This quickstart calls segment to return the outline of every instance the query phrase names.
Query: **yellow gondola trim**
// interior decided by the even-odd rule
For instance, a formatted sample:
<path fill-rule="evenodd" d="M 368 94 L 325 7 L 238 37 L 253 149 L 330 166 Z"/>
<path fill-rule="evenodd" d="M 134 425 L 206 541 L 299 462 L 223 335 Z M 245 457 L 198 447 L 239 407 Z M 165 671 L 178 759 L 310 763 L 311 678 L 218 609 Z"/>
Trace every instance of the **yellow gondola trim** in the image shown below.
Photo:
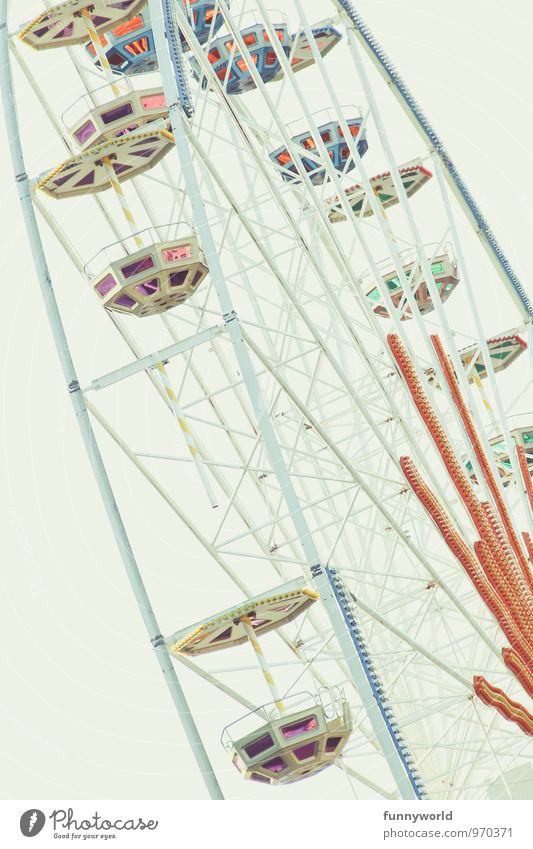
<path fill-rule="evenodd" d="M 90 148 L 74 157 L 63 162 L 38 181 L 36 188 L 42 190 L 48 183 L 52 179 L 64 170 L 68 166 L 72 166 L 76 163 L 82 163 L 83 159 L 96 155 L 108 148 L 127 144 L 130 140 L 128 134 L 124 136 L 107 140 L 100 144 Z M 135 132 L 135 141 L 159 135 L 167 139 L 169 135 L 164 129 L 157 129 L 150 132 L 139 133 Z M 170 140 L 174 141 L 173 136 Z"/>
<path fill-rule="evenodd" d="M 30 30 L 32 29 L 43 20 L 50 17 L 49 13 L 62 8 L 66 8 L 77 4 L 77 0 L 68 0 L 52 8 L 41 13 L 25 25 L 18 34 L 18 39 L 23 40 Z M 33 47 L 35 46 L 30 44 L 29 46 Z"/>
<path fill-rule="evenodd" d="M 225 615 L 204 623 L 198 627 L 179 641 L 169 647 L 169 651 L 176 654 L 182 653 L 188 644 L 200 634 L 211 628 L 223 623 L 230 619 L 234 619 L 239 618 L 250 610 L 250 602 L 225 614 Z M 259 600 L 256 605 L 270 604 L 275 602 L 297 597 L 303 595 L 316 601 L 320 596 L 318 592 L 305 588 L 300 589 Z"/>
<path fill-rule="evenodd" d="M 47 12 L 43 12 L 24 26 L 17 36 L 19 40 L 24 40 L 29 31 L 35 26 L 48 16 Z M 34 45 L 28 45 L 32 47 Z"/>

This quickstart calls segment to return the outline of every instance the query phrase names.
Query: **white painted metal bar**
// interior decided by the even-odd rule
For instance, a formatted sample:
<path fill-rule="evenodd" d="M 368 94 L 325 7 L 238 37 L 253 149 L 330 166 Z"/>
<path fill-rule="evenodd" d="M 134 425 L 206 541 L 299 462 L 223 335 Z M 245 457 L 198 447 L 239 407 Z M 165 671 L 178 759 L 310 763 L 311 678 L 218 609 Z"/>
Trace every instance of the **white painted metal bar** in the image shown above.
<path fill-rule="evenodd" d="M 533 533 L 533 516 L 528 507 L 525 494 L 520 484 L 521 474 L 516 454 L 514 441 L 511 435 L 507 416 L 497 382 L 493 364 L 481 320 L 463 251 L 461 238 L 457 229 L 450 203 L 447 189 L 443 178 L 442 167 L 439 161 L 435 161 L 435 168 L 444 204 L 454 238 L 459 261 L 463 271 L 467 294 L 478 334 L 478 339 L 497 411 L 502 432 L 517 485 L 517 489 L 525 518 L 529 525 L 530 533 Z M 504 485 L 500 480 L 500 476 L 494 466 L 494 455 L 491 447 L 488 443 L 485 431 L 481 428 L 481 436 L 497 481 L 502 491 Z M 533 321 L 529 321 L 529 327 L 533 330 Z M 533 357 L 530 339 L 529 344 L 530 352 Z M 521 534 L 518 538 L 521 543 Z"/>
<path fill-rule="evenodd" d="M 229 327 L 229 333 L 235 352 L 271 462 L 285 499 L 311 574 L 314 578 L 325 608 L 329 616 L 373 728 L 395 780 L 404 798 L 415 799 L 415 794 L 396 749 L 390 737 L 362 665 L 354 647 L 329 581 L 323 569 L 305 517 L 289 475 L 259 387 L 230 296 L 206 214 L 185 132 L 185 120 L 180 107 L 165 38 L 160 0 L 148 0 L 157 55 L 177 151 L 181 164 L 198 232 L 225 320 Z M 186 24 L 185 16 L 178 6 L 176 12 L 181 26 Z M 221 8 L 228 21 L 228 5 L 221 0 Z"/>
<path fill-rule="evenodd" d="M 191 522 L 182 509 L 163 487 L 152 473 L 138 458 L 131 450 L 120 436 L 109 424 L 101 412 L 91 403 L 87 401 L 87 407 L 91 413 L 131 461 L 149 482 L 159 493 L 167 504 L 180 519 L 192 532 L 200 543 L 221 567 L 231 580 L 241 591 L 246 598 L 254 594 L 251 591 L 227 562 L 220 552 L 212 546 L 209 542 Z M 299 648 L 289 641 L 281 631 L 277 633 L 283 641 L 303 662 L 307 663 L 307 660 Z M 311 672 L 320 686 L 327 686 L 327 681 L 313 668 Z M 362 729 L 366 735 L 366 730 Z M 280 570 L 279 574 L 283 574 Z"/>
<path fill-rule="evenodd" d="M 469 409 L 477 425 L 477 429 L 495 479 L 503 499 L 508 503 L 508 495 L 495 465 L 494 455 L 481 422 L 477 421 L 476 410 L 472 397 L 471 389 L 466 377 L 452 333 L 427 258 L 413 213 L 397 168 L 392 150 L 364 64 L 361 59 L 357 42 L 352 28 L 349 28 L 348 36 L 352 55 L 386 154 L 389 160 L 389 165 L 399 197 L 415 239 L 426 282 L 437 313 L 441 321 L 443 334 L 445 338 L 463 394 L 469 402 Z M 484 331 L 481 322 L 477 305 L 461 243 L 459 233 L 451 207 L 444 177 L 445 171 L 439 157 L 433 154 L 434 165 L 450 229 L 456 250 L 463 281 L 476 327 L 489 381 L 498 412 L 502 431 L 516 480 L 520 480 L 520 474 L 512 440 L 507 423 L 507 417 L 503 405 Z M 476 461 L 472 458 L 479 482 L 488 497 L 492 499 L 486 488 L 483 476 Z M 521 498 L 523 510 L 530 523 L 530 531 L 533 532 L 533 521 L 530 513 L 526 508 L 525 498 Z M 484 403 L 486 403 L 484 389 L 480 387 Z M 353 143 L 348 138 L 348 144 Z"/>
<path fill-rule="evenodd" d="M 383 448 L 387 445 L 394 451 L 398 439 L 403 447 L 403 439 L 396 422 L 391 420 L 392 405 L 398 401 L 398 380 L 388 378 L 383 382 L 391 394 L 390 401 L 384 395 L 382 404 L 377 403 L 375 389 L 387 368 L 383 358 L 372 349 L 367 353 L 376 372 L 352 384 L 352 392 L 363 398 L 369 417 L 373 417 L 383 438 L 376 444 L 369 440 L 368 430 L 354 414 L 350 424 L 351 430 L 335 439 L 336 427 L 345 427 L 350 411 L 350 403 L 348 393 L 345 409 L 340 410 L 343 388 L 334 374 L 324 378 L 323 373 L 315 382 L 304 383 L 314 361 L 303 348 L 303 344 L 309 344 L 310 339 L 302 339 L 300 365 L 295 354 L 296 345 L 291 348 L 288 342 L 302 337 L 302 323 L 305 313 L 313 321 L 313 309 L 320 301 L 310 293 L 306 286 L 295 285 L 293 289 L 294 297 L 302 309 L 296 317 L 287 294 L 287 321 L 285 331 L 279 323 L 271 330 L 258 318 L 263 305 L 268 309 L 278 309 L 278 281 L 281 295 L 296 277 L 300 280 L 312 267 L 311 263 L 305 266 L 308 259 L 307 248 L 298 238 L 304 216 L 295 215 L 296 227 L 293 234 L 286 227 L 283 235 L 284 245 L 276 246 L 274 239 L 276 228 L 268 223 L 271 212 L 267 204 L 278 203 L 280 197 L 272 195 L 262 186 L 263 172 L 254 167 L 255 158 L 251 158 L 243 168 L 249 179 L 249 188 L 246 201 L 238 200 L 239 209 L 229 217 L 225 205 L 226 199 L 218 193 L 220 169 L 217 174 L 217 149 L 222 142 L 232 143 L 247 156 L 248 150 L 239 135 L 240 128 L 230 122 L 241 114 L 240 103 L 248 98 L 229 97 L 232 109 L 226 109 L 224 104 L 216 114 L 216 99 L 212 90 L 206 87 L 205 91 L 198 89 L 198 101 L 206 107 L 205 120 L 209 122 L 216 115 L 216 130 L 209 134 L 205 132 L 197 111 L 191 131 L 197 138 L 188 138 L 204 161 L 197 161 L 203 179 L 202 192 L 210 222 L 213 226 L 217 241 L 226 256 L 233 251 L 241 252 L 237 270 L 230 269 L 227 280 L 231 282 L 232 293 L 237 292 L 241 303 L 245 297 L 251 307 L 241 318 L 242 324 L 251 334 L 269 360 L 275 375 L 279 374 L 290 382 L 294 375 L 293 386 L 301 382 L 306 388 L 299 394 L 304 406 L 295 410 L 288 400 L 288 418 L 284 418 L 285 413 L 278 413 L 279 421 L 274 422 L 278 440 L 287 459 L 292 480 L 297 484 L 302 506 L 320 551 L 324 554 L 332 548 L 327 542 L 329 526 L 333 528 L 333 537 L 344 517 L 349 517 L 340 533 L 342 545 L 347 545 L 352 554 L 344 556 L 338 549 L 335 566 L 342 571 L 340 560 L 345 561 L 347 572 L 354 564 L 355 552 L 364 551 L 369 544 L 379 557 L 379 549 L 388 537 L 387 532 L 390 528 L 383 529 L 382 525 L 386 518 L 373 502 L 358 511 L 357 521 L 350 513 L 348 502 L 339 507 L 339 515 L 335 516 L 335 496 L 326 484 L 335 482 L 334 466 L 338 462 L 339 474 L 345 478 L 345 467 L 340 464 L 322 443 L 313 429 L 304 430 L 302 424 L 305 416 L 305 428 L 309 426 L 304 410 L 310 410 L 345 458 L 350 458 L 362 476 L 372 487 L 377 502 L 389 505 L 399 527 L 404 527 L 403 518 L 392 506 L 397 495 L 392 496 L 391 487 L 394 482 L 394 472 Z M 228 519 L 224 536 L 232 536 L 228 532 L 237 515 L 249 524 L 249 532 L 242 540 L 241 551 L 226 552 L 227 559 L 242 564 L 235 569 L 236 574 L 247 575 L 244 565 L 247 557 L 262 559 L 266 567 L 275 561 L 279 566 L 298 567 L 302 562 L 301 556 L 289 557 L 289 546 L 293 546 L 298 537 L 286 532 L 284 524 L 287 513 L 283 510 L 275 511 L 279 494 L 272 474 L 258 481 L 258 474 L 264 469 L 269 471 L 269 465 L 260 458 L 257 463 L 244 462 L 248 481 L 253 484 L 263 501 L 247 505 L 246 482 L 241 489 L 228 478 L 225 490 L 236 510 Z M 217 437 L 225 432 L 233 450 L 238 452 L 239 445 L 243 446 L 249 459 L 247 441 L 252 435 L 244 430 L 248 422 L 253 430 L 255 422 L 249 412 L 249 406 L 242 390 L 235 380 L 235 365 L 231 358 L 226 363 L 225 377 L 221 380 L 219 371 L 216 376 L 195 371 L 202 392 L 196 393 L 193 388 L 194 399 L 182 407 L 191 410 L 197 405 L 215 413 L 216 421 L 209 422 L 209 413 L 197 416 L 202 430 L 210 425 L 217 428 Z M 387 560 L 391 565 L 390 569 L 386 568 L 387 578 L 377 585 L 372 576 L 375 572 L 376 560 L 369 564 L 369 571 L 354 569 L 354 586 L 369 589 L 362 597 L 375 601 L 374 589 L 388 588 L 383 604 L 374 604 L 375 609 L 389 616 L 388 611 L 394 611 L 394 622 L 409 630 L 415 620 L 414 615 L 402 614 L 402 608 L 410 594 L 402 591 L 398 573 L 398 559 L 402 560 L 402 573 L 413 567 L 414 582 L 425 581 L 411 551 L 402 545 L 387 549 Z M 416 530 L 415 544 L 424 554 L 439 574 L 468 606 L 476 598 L 473 592 L 469 593 L 459 575 L 452 575 L 448 558 L 440 556 L 435 541 L 436 533 L 426 534 L 427 521 L 421 531 Z M 323 357 L 325 364 L 333 356 L 341 367 L 346 358 L 351 364 L 356 348 L 349 345 L 332 321 L 333 307 L 322 298 L 323 318 L 314 321 L 315 326 L 328 348 Z M 183 327 L 199 330 L 206 321 L 220 314 L 206 298 L 204 305 L 197 307 L 193 300 L 181 309 L 165 316 L 162 323 L 173 326 L 183 334 Z M 410 691 L 412 700 L 404 699 L 404 703 L 416 704 L 417 678 L 425 685 L 436 681 L 433 672 L 445 672 L 429 657 L 418 651 L 416 670 L 406 668 L 411 680 L 402 682 Z M 396 654 L 400 663 L 405 655 L 403 647 L 391 652 L 390 661 L 383 649 L 389 639 L 387 624 L 380 623 L 376 630 L 376 641 L 370 644 L 377 650 L 376 659 L 381 660 L 388 670 Z M 270 266 L 268 256 L 278 263 L 281 271 L 268 295 L 254 284 L 253 269 L 269 272 Z M 268 88 L 268 93 L 276 91 L 277 95 L 273 100 L 280 111 L 275 121 L 283 118 L 283 98 L 291 83 L 287 80 Z M 224 463 L 215 450 L 208 462 L 214 478 L 232 466 L 241 468 L 238 463 Z M 240 420 L 232 416 L 230 426 L 224 427 L 219 415 L 231 397 Z M 436 657 L 444 663 L 454 664 L 451 647 L 441 641 L 436 643 Z M 479 636 L 473 634 L 463 639 L 466 650 L 470 646 L 473 658 L 482 659 Z M 269 408 L 272 398 L 281 396 L 265 378 L 266 370 L 259 367 L 257 372 L 264 386 Z M 132 332 L 142 338 L 139 323 L 131 321 L 131 329 L 127 319 L 121 332 L 128 345 L 133 341 Z M 446 616 L 457 617 L 451 594 L 450 603 L 439 590 L 437 596 Z M 477 622 L 483 628 L 488 626 L 489 638 L 496 634 L 494 624 L 477 610 Z M 180 180 L 179 170 L 168 168 L 171 156 L 162 165 L 169 182 Z M 185 517 L 189 527 L 200 529 L 204 513 Z M 413 730 L 414 737 L 424 750 L 424 743 L 431 728 Z M 344 271 L 338 264 L 339 274 L 333 278 L 334 291 L 340 292 L 346 279 L 342 276 Z M 357 329 L 364 331 L 362 319 L 352 309 L 347 316 Z M 290 190 L 281 191 L 281 203 L 294 212 Z M 219 354 L 224 354 L 226 346 L 220 344 L 215 338 L 212 353 L 220 365 Z M 263 141 L 268 144 L 268 138 L 278 134 L 276 123 L 266 121 L 265 126 L 270 128 Z M 276 545 L 276 553 L 256 553 L 263 550 L 262 543 L 267 539 Z M 306 244 L 315 254 L 311 262 L 319 258 L 318 246 L 306 235 Z M 453 779 L 454 763 L 443 762 L 443 773 Z M 246 240 L 247 223 L 253 224 L 257 240 Z M 264 514 L 263 505 L 270 517 L 270 535 L 268 523 L 264 525 L 264 532 L 259 529 Z M 357 256 L 355 252 L 346 251 L 353 269 L 357 269 Z M 255 156 L 264 158 L 264 146 L 258 144 L 255 138 Z M 362 749 L 359 736 L 353 753 L 345 756 L 356 758 Z M 424 593 L 423 588 L 415 586 L 413 602 L 417 602 Z M 468 677 L 468 658 L 461 658 L 461 672 Z M 175 197 L 186 198 L 180 181 L 176 187 Z M 491 655 L 491 668 L 501 674 L 495 655 Z M 110 312 L 108 317 L 119 327 L 124 323 Z M 410 515 L 411 529 L 419 514 L 415 508 Z M 152 382 L 157 379 L 153 369 L 147 369 L 147 375 Z M 411 438 L 416 442 L 421 432 L 415 426 Z M 215 175 L 211 188 L 205 176 L 208 172 Z M 305 648 L 311 645 L 312 637 L 304 634 Z M 503 741 L 511 736 L 502 734 L 498 746 L 503 751 Z M 159 191 L 164 182 L 154 179 L 155 188 Z M 420 452 L 423 453 L 427 440 L 420 439 Z M 444 745 L 436 747 L 437 757 L 444 752 Z M 336 405 L 330 414 L 322 415 L 331 404 Z M 381 476 L 372 475 L 377 462 Z M 324 500 L 320 503 L 318 494 L 322 485 Z M 331 259 L 338 247 L 331 242 Z M 434 611 L 434 620 L 427 626 L 438 625 L 438 619 Z M 404 400 L 400 399 L 399 408 L 404 416 Z M 134 353 L 142 354 L 139 345 L 134 345 Z M 410 426 L 409 413 L 407 409 L 405 425 Z M 308 451 L 302 452 L 300 446 L 304 443 L 308 446 Z M 314 463 L 316 474 L 312 475 L 309 470 Z M 354 714 L 362 710 L 358 705 L 354 705 Z M 198 318 L 198 322 L 188 317 L 194 313 Z M 317 481 L 317 486 L 308 487 L 311 481 Z M 111 206 L 109 194 L 103 198 Z M 261 251 L 258 259 L 255 254 L 256 247 Z M 282 222 L 283 207 L 278 205 Z M 235 402 L 242 399 L 242 406 L 235 406 Z M 401 538 L 395 534 L 392 538 L 395 542 Z M 62 241 L 72 246 L 68 237 Z M 259 320 L 253 322 L 249 320 L 250 315 Z M 322 469 L 329 469 L 329 476 L 325 475 Z M 150 349 L 161 346 L 157 341 Z M 440 674 L 445 687 L 445 674 Z M 188 412 L 188 417 L 194 422 L 194 417 Z M 220 405 L 216 411 L 218 394 Z M 266 248 L 267 256 L 260 250 Z M 319 634 L 320 622 L 315 633 Z M 250 507 L 246 513 L 242 507 Z M 357 557 L 354 565 L 360 565 Z M 369 229 L 378 230 L 370 224 Z M 409 721 L 416 720 L 412 714 Z M 192 388 L 192 378 L 188 386 Z M 164 480 L 162 470 L 160 480 Z M 122 432 L 122 423 L 118 429 Z M 321 193 L 315 189 L 317 196 Z"/>
<path fill-rule="evenodd" d="M 483 217 L 475 201 L 457 171 L 444 145 L 432 127 L 382 48 L 349 0 L 331 0 L 341 13 L 350 39 L 358 39 L 366 53 L 385 81 L 389 89 L 399 102 L 410 121 L 429 147 L 430 151 L 435 151 L 443 165 L 446 179 L 468 220 L 474 229 L 501 279 L 525 319 L 533 317 L 533 308 L 519 280 Z"/>
<path fill-rule="evenodd" d="M 391 526 L 403 540 L 405 544 L 419 560 L 421 559 L 432 578 L 438 582 L 461 611 L 463 615 L 495 654 L 499 656 L 499 652 L 497 648 L 487 636 L 481 627 L 446 585 L 439 580 L 439 575 L 433 567 L 409 539 L 392 514 L 381 506 L 381 511 Z M 321 427 L 320 423 L 306 411 L 306 416 L 331 450 L 339 459 L 370 499 L 374 501 L 374 494 L 353 465 L 338 449 L 331 441 Z M 298 406 L 302 406 L 296 395 L 287 384 L 283 382 L 284 389 Z M 267 364 L 261 353 L 251 339 L 247 337 L 248 344 L 260 359 Z M 279 374 L 276 378 L 281 381 Z"/>
<path fill-rule="evenodd" d="M 174 416 L 183 435 L 187 446 L 192 457 L 194 464 L 207 495 L 211 507 L 215 508 L 219 505 L 205 468 L 192 431 L 179 404 L 167 371 L 163 362 L 159 362 L 156 367 L 161 377 L 164 388 Z"/>
<path fill-rule="evenodd" d="M 313 258 L 312 246 L 299 234 L 301 246 L 307 259 L 313 263 L 313 267 L 333 304 L 334 308 L 341 317 L 344 325 L 355 344 L 364 361 L 368 365 L 380 386 L 380 380 L 375 369 L 371 365 L 362 345 L 357 338 L 353 323 L 344 311 L 339 299 L 334 293 L 329 281 L 322 275 Z M 265 93 L 265 84 L 258 73 L 249 55 L 249 52 L 226 7 L 224 12 L 230 24 L 243 56 L 248 57 L 250 72 L 258 88 L 262 93 L 270 109 L 273 109 L 270 96 Z M 395 311 L 388 289 L 385 285 L 371 253 L 359 229 L 357 229 L 358 236 L 365 251 L 365 255 L 374 272 L 374 276 L 383 298 L 388 305 L 392 315 Z M 422 468 L 425 468 L 430 480 L 434 477 L 423 453 L 421 454 L 412 438 L 408 427 L 403 424 L 403 419 L 398 409 L 394 409 L 394 415 L 401 424 L 406 438 L 413 447 L 413 454 L 417 456 Z M 322 342 L 325 354 L 343 382 L 347 391 L 360 409 L 364 412 L 364 406 L 360 398 L 355 398 L 352 387 L 340 369 L 331 358 L 328 346 Z M 325 151 L 324 158 L 324 166 L 334 184 L 338 186 L 342 203 L 346 208 L 347 215 L 351 217 L 351 209 L 348 205 L 340 186 L 338 177 Z M 382 336 L 386 346 L 382 327 L 364 297 L 362 303 L 370 318 L 378 337 Z M 282 67 L 286 68 L 287 77 L 292 77 L 292 72 L 276 38 L 272 43 Z M 349 261 L 335 236 L 334 245 L 337 254 L 343 258 L 342 263 L 344 271 L 353 276 Z M 302 308 L 291 292 L 290 287 L 286 287 L 282 277 L 277 275 L 291 301 L 303 317 Z M 369 201 L 379 217 L 379 203 L 374 197 L 367 177 Z M 409 347 L 409 342 L 401 325 L 397 321 L 397 329 L 405 344 Z M 280 122 L 280 131 L 289 149 L 292 143 L 286 134 L 285 128 Z M 314 131 L 315 141 L 319 148 L 323 148 L 323 142 L 315 127 Z M 284 205 L 277 189 L 271 184 L 271 189 L 279 204 Z M 382 438 L 371 417 L 366 416 L 370 427 L 375 429 L 378 438 Z M 289 211 L 285 210 L 289 227 L 295 226 Z M 259 169 L 264 171 L 264 166 L 256 156 L 255 160 Z M 309 202 L 316 204 L 315 196 L 311 193 Z M 308 323 L 309 329 L 316 335 L 317 329 Z M 212 72 L 208 64 L 205 73 Z M 324 217 L 321 207 L 316 206 L 320 213 Z M 302 173 L 302 177 L 307 185 L 306 175 Z M 189 136 L 190 143 L 194 144 L 193 139 Z M 326 221 L 330 231 L 332 226 Z M 310 117 L 311 128 L 314 123 Z M 389 402 L 392 406 L 392 400 L 389 396 Z M 267 28 L 272 26 L 267 22 Z M 295 161 L 299 168 L 297 157 Z M 246 220 L 242 225 L 247 226 Z M 461 527 L 461 522 L 456 519 Z"/>
<path fill-rule="evenodd" d="M 90 389 L 98 391 L 115 383 L 153 367 L 157 367 L 158 363 L 165 361 L 205 343 L 210 341 L 225 332 L 225 325 L 216 325 L 174 344 L 156 351 L 122 367 L 93 380 L 89 386 L 84 391 Z"/>
<path fill-rule="evenodd" d="M 445 392 L 447 388 L 442 377 L 441 368 L 429 339 L 399 255 L 397 244 L 389 224 L 385 210 L 374 191 L 356 145 L 350 133 L 338 100 L 321 56 L 315 42 L 301 3 L 296 0 L 296 5 L 299 10 L 304 31 L 310 44 L 313 56 L 332 99 L 351 156 L 357 164 L 366 193 L 367 203 L 371 206 L 382 233 L 414 318 L 427 345 L 429 354 Z M 400 318 L 400 310 L 394 307 L 390 294 L 365 239 L 360 223 L 354 216 L 348 203 L 338 175 L 329 160 L 328 154 L 315 121 L 300 92 L 298 84 L 291 73 L 288 63 L 279 46 L 273 41 L 279 60 L 294 88 L 297 92 L 313 138 L 315 143 L 322 154 L 326 169 L 336 187 L 348 220 L 351 220 L 359 241 L 373 270 L 375 281 L 399 336 L 409 351 L 410 342 Z M 268 14 L 262 0 L 258 0 L 258 5 L 265 18 L 266 26 L 272 40 L 273 30 L 271 23 L 267 20 Z M 475 456 L 471 460 L 481 485 L 486 486 Z M 452 405 L 450 409 L 452 417 L 461 428 L 457 409 Z M 427 278 L 428 286 L 435 285 L 430 270 Z M 421 259 L 426 268 L 430 269 L 425 252 Z M 401 188 L 407 201 L 402 183 Z M 491 495 L 486 491 L 486 498 Z M 285 143 L 290 142 L 287 136 Z"/>
<path fill-rule="evenodd" d="M 130 544 L 94 434 L 88 415 L 65 333 L 48 269 L 33 207 L 19 134 L 10 64 L 7 22 L 8 0 L 0 0 L 0 83 L 5 121 L 7 126 L 11 158 L 32 256 L 45 307 L 64 377 L 91 465 L 127 575 L 157 659 L 208 792 L 212 799 L 223 799 L 223 795 L 188 705 L 186 698 L 168 653 Z"/>
<path fill-rule="evenodd" d="M 269 265 L 298 314 L 304 321 L 307 328 L 321 346 L 328 361 L 335 370 L 343 384 L 348 395 L 364 415 L 367 422 L 395 464 L 398 465 L 398 460 L 391 448 L 385 441 L 381 432 L 366 407 L 363 397 L 363 393 L 356 393 L 352 385 L 333 358 L 323 336 L 317 327 L 311 323 L 291 287 L 273 263 L 273 259 L 263 252 L 264 259 Z M 420 452 L 410 426 L 405 422 L 401 412 L 390 394 L 386 390 L 378 371 L 364 351 L 362 344 L 357 338 L 354 327 L 348 316 L 344 315 L 342 320 L 351 326 L 352 339 L 356 344 L 357 349 L 391 408 L 392 415 L 402 428 L 403 433 L 420 465 L 426 472 L 430 481 L 435 482 L 431 468 L 423 452 Z M 238 205 L 231 198 L 229 191 L 221 181 L 221 176 L 217 175 L 218 184 L 222 187 L 235 209 Z M 308 259 L 312 261 L 312 255 L 308 245 L 302 245 Z M 252 234 L 250 222 L 242 219 L 243 226 Z M 261 251 L 261 246 L 256 236 L 253 237 Z M 189 134 L 189 141 L 194 145 L 194 139 Z M 460 527 L 462 522 L 455 516 L 457 522 Z M 206 161 L 206 166 L 210 168 L 210 163 Z M 454 515 L 453 507 L 449 512 Z"/>

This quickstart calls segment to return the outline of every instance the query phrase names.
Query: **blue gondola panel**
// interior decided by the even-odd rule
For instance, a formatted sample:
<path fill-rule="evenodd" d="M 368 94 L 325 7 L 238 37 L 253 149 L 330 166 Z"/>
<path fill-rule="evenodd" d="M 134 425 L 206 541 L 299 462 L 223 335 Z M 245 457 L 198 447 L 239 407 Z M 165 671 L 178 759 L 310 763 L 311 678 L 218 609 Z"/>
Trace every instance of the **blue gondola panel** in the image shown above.
<path fill-rule="evenodd" d="M 339 172 L 347 172 L 355 168 L 355 162 L 351 155 L 339 122 L 331 121 L 317 128 L 335 169 Z M 292 138 L 292 141 L 302 149 L 301 158 L 302 167 L 310 175 L 310 179 L 313 185 L 318 185 L 323 183 L 326 176 L 326 169 L 314 160 L 304 155 L 306 150 L 317 153 L 317 148 L 310 132 L 302 132 Z M 300 179 L 295 162 L 284 145 L 269 154 L 270 158 L 280 170 L 282 179 L 289 182 Z M 368 145 L 361 118 L 355 118 L 347 121 L 347 125 L 353 138 L 357 140 L 357 150 L 361 158 L 368 149 Z"/>
<path fill-rule="evenodd" d="M 157 70 L 158 66 L 150 17 L 146 7 L 142 13 L 101 36 L 102 44 L 113 72 L 124 75 L 130 75 Z M 184 5 L 189 14 L 189 19 L 200 44 L 206 43 L 209 37 L 217 32 L 224 22 L 222 14 L 214 2 L 201 2 L 201 0 L 190 0 L 190 8 Z M 94 63 L 100 67 L 92 44 L 87 44 L 86 49 Z M 188 45 L 182 36 L 182 46 L 187 51 Z"/>

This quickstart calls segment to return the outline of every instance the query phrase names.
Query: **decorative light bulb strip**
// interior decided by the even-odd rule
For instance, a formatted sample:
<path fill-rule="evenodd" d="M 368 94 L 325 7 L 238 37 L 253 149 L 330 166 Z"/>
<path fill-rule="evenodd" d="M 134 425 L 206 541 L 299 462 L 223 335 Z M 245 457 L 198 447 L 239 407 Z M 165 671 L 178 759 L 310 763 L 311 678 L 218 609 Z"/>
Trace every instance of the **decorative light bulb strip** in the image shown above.
<path fill-rule="evenodd" d="M 490 574 L 486 574 L 482 567 L 483 565 L 478 561 L 469 547 L 457 531 L 442 504 L 424 481 L 411 458 L 400 457 L 400 466 L 411 488 L 439 530 L 445 542 L 468 574 L 483 601 L 495 617 L 505 635 L 517 652 L 526 660 L 533 656 L 533 642 L 521 630 L 512 611 L 508 609 L 491 583 Z"/>
<path fill-rule="evenodd" d="M 472 486 L 453 450 L 444 429 L 427 396 L 417 375 L 416 370 L 406 349 L 396 334 L 389 334 L 387 337 L 390 349 L 405 380 L 407 387 L 422 418 L 440 454 L 452 481 L 458 493 L 469 512 L 478 532 L 491 535 L 491 531 Z"/>
<path fill-rule="evenodd" d="M 533 512 L 533 484 L 528 466 L 527 459 L 523 446 L 516 444 L 516 451 L 522 476 L 524 486 L 532 512 Z"/>
<path fill-rule="evenodd" d="M 533 686 L 533 677 L 529 671 L 533 663 L 533 650 L 531 620 L 523 628 L 521 620 L 524 614 L 523 608 L 517 611 L 516 599 L 506 580 L 505 571 L 500 572 L 489 547 L 484 541 L 475 542 L 475 546 L 478 562 L 469 548 L 454 528 L 442 505 L 423 480 L 410 458 L 402 457 L 400 463 L 413 491 L 437 526 L 447 544 L 468 573 L 482 599 L 494 615 L 513 647 L 501 649 L 504 662 L 530 696 Z M 518 720 L 516 711 L 511 710 L 510 705 L 522 706 L 511 702 L 502 691 L 498 691 L 498 698 L 491 692 L 491 686 L 480 676 L 474 676 L 474 691 L 488 705 L 495 707 L 505 718 L 516 722 L 526 734 L 530 733 L 528 724 Z"/>
<path fill-rule="evenodd" d="M 531 566 L 533 566 L 533 542 L 529 533 L 524 531 L 522 534 L 526 548 L 528 552 L 528 556 Z"/>
<path fill-rule="evenodd" d="M 507 720 L 516 723 L 526 735 L 533 736 L 533 715 L 521 704 L 512 700 L 499 688 L 491 684 L 482 676 L 474 676 L 474 689 L 476 694 L 485 704 L 493 707 Z"/>
<path fill-rule="evenodd" d="M 528 668 L 522 657 L 512 648 L 506 647 L 502 649 L 502 656 L 505 664 L 513 673 L 520 682 L 529 696 L 533 698 L 533 672 L 531 666 Z"/>
<path fill-rule="evenodd" d="M 455 405 L 458 411 L 482 472 L 499 514 L 506 533 L 522 571 L 529 585 L 533 587 L 532 578 L 510 516 L 489 464 L 470 413 L 463 399 L 458 382 L 438 335 L 431 335 L 431 340 L 436 353 Z"/>
<path fill-rule="evenodd" d="M 430 402 L 419 379 L 408 352 L 396 334 L 388 334 L 388 340 L 390 349 L 405 380 L 407 387 L 445 465 L 451 479 L 459 495 L 466 507 L 479 536 L 489 545 L 492 555 L 498 563 L 507 564 L 507 568 L 511 568 L 517 582 L 523 578 L 531 587 L 531 574 L 524 556 L 510 562 L 506 551 L 499 541 L 506 538 L 494 532 L 485 510 L 476 495 L 470 481 L 466 475 Z M 508 524 L 513 531 L 509 517 Z"/>

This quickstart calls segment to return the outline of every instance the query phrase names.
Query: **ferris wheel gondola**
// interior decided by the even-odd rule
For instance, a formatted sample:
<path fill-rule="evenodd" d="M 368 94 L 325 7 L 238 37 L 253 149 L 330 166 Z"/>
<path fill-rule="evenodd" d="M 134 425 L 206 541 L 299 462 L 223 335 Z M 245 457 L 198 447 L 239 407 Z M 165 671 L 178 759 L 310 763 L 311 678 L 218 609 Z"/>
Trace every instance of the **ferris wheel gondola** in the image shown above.
<path fill-rule="evenodd" d="M 286 784 L 315 775 L 334 763 L 348 741 L 353 725 L 349 705 L 342 690 L 322 688 L 315 697 L 304 693 L 305 707 L 301 706 L 302 694 L 290 696 L 288 700 L 281 696 L 260 644 L 260 636 L 280 628 L 305 612 L 318 598 L 318 594 L 296 581 L 250 599 L 238 607 L 223 611 L 205 622 L 198 623 L 189 630 L 172 635 L 167 641 L 171 654 L 199 655 L 224 650 L 248 641 L 253 649 L 265 681 L 273 696 L 273 712 L 265 723 L 251 731 L 247 729 L 261 719 L 269 705 L 263 705 L 225 728 L 221 737 L 223 745 L 230 753 L 232 763 L 245 779 L 270 784 Z M 296 708 L 288 707 L 296 702 Z"/>

